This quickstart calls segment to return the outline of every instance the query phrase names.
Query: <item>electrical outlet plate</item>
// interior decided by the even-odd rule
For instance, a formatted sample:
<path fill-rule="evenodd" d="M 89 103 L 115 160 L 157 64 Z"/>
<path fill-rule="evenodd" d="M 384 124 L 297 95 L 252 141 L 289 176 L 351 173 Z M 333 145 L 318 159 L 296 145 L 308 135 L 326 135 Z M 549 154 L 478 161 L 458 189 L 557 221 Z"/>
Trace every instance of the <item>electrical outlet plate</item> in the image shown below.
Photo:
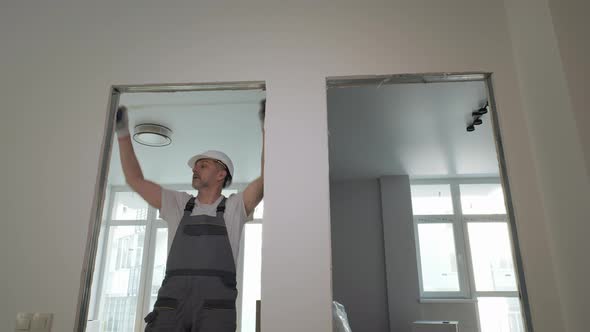
<path fill-rule="evenodd" d="M 31 321 L 31 325 L 30 332 L 50 332 L 51 330 L 53 315 L 52 313 L 34 313 Z"/>
<path fill-rule="evenodd" d="M 28 313 L 20 312 L 21 313 L 17 313 L 16 320 L 16 326 L 15 331 L 29 331 L 30 329 L 31 322 L 33 315 L 32 313 Z"/>

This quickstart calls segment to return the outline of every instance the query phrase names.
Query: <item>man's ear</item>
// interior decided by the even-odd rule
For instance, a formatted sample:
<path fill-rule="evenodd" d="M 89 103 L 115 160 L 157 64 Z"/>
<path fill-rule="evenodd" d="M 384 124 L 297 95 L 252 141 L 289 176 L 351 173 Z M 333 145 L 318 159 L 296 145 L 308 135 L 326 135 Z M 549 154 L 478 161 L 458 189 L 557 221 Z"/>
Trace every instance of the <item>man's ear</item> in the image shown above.
<path fill-rule="evenodd" d="M 225 170 L 222 170 L 222 171 L 218 173 L 218 178 L 219 180 L 224 181 L 224 180 L 228 174 L 229 173 Z"/>

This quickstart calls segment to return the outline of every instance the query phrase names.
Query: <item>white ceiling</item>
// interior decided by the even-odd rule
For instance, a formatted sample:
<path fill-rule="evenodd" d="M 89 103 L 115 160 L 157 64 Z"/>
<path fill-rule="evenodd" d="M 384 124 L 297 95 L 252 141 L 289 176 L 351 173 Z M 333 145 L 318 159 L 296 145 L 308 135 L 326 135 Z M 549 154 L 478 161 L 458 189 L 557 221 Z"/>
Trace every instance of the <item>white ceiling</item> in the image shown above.
<path fill-rule="evenodd" d="M 407 174 L 414 178 L 475 177 L 497 177 L 499 173 L 489 113 L 482 117 L 483 123 L 473 132 L 466 132 L 466 125 L 472 121 L 471 112 L 486 104 L 487 96 L 484 82 L 450 82 L 444 83 L 382 85 L 348 88 L 331 88 L 328 92 L 329 142 L 330 154 L 330 176 L 334 180 L 361 178 L 376 178 L 383 175 Z"/>
<path fill-rule="evenodd" d="M 383 175 L 409 174 L 412 178 L 498 176 L 498 167 L 489 114 L 483 117 L 483 124 L 470 133 L 464 129 L 471 118 L 471 112 L 482 106 L 487 99 L 484 82 L 454 82 L 452 83 L 402 84 L 348 88 L 331 88 L 328 92 L 329 144 L 330 152 L 330 175 L 332 179 L 376 178 Z M 173 130 L 171 146 L 157 148 L 143 146 L 134 142 L 134 147 L 145 177 L 160 184 L 190 184 L 191 172 L 185 162 L 193 155 L 209 149 L 223 150 L 232 158 L 235 168 L 234 183 L 248 183 L 260 174 L 261 133 L 257 114 L 259 101 L 266 95 L 263 90 L 161 93 L 127 93 L 121 95 L 120 104 L 128 106 L 131 128 L 140 123 L 158 123 Z M 124 184 L 119 158 L 118 146 L 115 139 L 108 181 L 114 185 Z"/>
<path fill-rule="evenodd" d="M 258 115 L 259 102 L 264 98 L 266 92 L 259 90 L 249 90 L 247 91 L 215 91 L 160 93 L 125 93 L 121 95 L 119 104 L 128 106 L 129 112 L 131 132 L 136 124 L 147 123 L 161 124 L 172 130 L 172 143 L 165 147 L 147 147 L 134 142 L 134 147 L 145 178 L 161 184 L 190 184 L 192 173 L 186 161 L 195 154 L 212 149 L 224 151 L 233 161 L 235 170 L 234 183 L 246 183 L 259 176 L 262 139 Z M 124 184 L 117 142 L 115 138 L 108 180 L 109 184 L 118 185 Z"/>

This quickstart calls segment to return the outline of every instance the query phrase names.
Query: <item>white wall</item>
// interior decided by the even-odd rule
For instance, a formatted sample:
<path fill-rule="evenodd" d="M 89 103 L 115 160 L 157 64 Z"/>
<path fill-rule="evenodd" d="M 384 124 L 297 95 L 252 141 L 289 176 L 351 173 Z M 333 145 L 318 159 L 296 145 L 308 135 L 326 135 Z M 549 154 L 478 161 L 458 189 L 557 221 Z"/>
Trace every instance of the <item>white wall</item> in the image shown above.
<path fill-rule="evenodd" d="M 580 179 L 578 171 L 572 173 L 570 166 L 550 161 L 561 156 L 556 148 L 569 141 L 571 108 L 559 108 L 565 117 L 522 111 L 520 91 L 536 85 L 536 81 L 517 80 L 503 2 L 476 0 L 315 1 L 290 4 L 267 0 L 254 0 L 233 3 L 223 0 L 182 1 L 131 0 L 124 3 L 110 0 L 85 4 L 71 0 L 41 2 L 8 0 L 0 4 L 0 72 L 2 184 L 1 206 L 3 227 L 0 237 L 1 262 L 0 330 L 10 330 L 17 310 L 55 311 L 55 331 L 68 331 L 72 329 L 106 111 L 107 95 L 111 84 L 175 83 L 266 79 L 268 90 L 266 194 L 263 258 L 262 323 L 265 331 L 329 331 L 331 290 L 328 163 L 325 76 L 478 70 L 494 72 L 494 81 L 514 198 L 536 331 L 564 331 L 560 304 L 561 298 L 580 299 L 570 292 L 556 288 L 552 258 L 566 258 L 550 245 L 588 227 L 567 220 L 567 233 L 548 233 L 548 220 L 558 221 L 549 206 L 565 204 L 583 189 L 541 197 L 539 191 L 550 184 L 537 181 L 544 174 L 534 171 L 547 166 L 567 184 Z M 544 151 L 544 158 L 533 157 L 531 148 L 543 143 L 542 129 L 551 124 L 554 148 Z M 579 216 L 588 208 L 570 204 L 568 216 Z M 567 271 L 577 286 L 582 275 L 570 264 Z M 589 244 L 571 241 L 569 251 L 586 250 Z M 581 157 L 579 146 L 568 147 L 568 155 Z M 546 212 L 536 209 L 546 203 Z M 582 319 L 577 312 L 570 319 Z"/>
<path fill-rule="evenodd" d="M 379 185 L 377 179 L 366 180 L 339 181 L 330 183 L 332 261 L 333 299 L 344 305 L 349 321 L 352 331 L 390 331 L 388 315 L 388 303 L 385 267 L 383 230 Z"/>
<path fill-rule="evenodd" d="M 576 115 L 573 111 L 574 106 L 583 107 L 587 109 L 587 105 L 579 105 L 578 94 L 572 94 L 577 98 L 572 101 L 570 91 L 577 91 L 579 80 L 573 79 L 569 85 L 574 90 L 568 90 L 568 79 L 564 73 L 563 67 L 547 0 L 505 0 L 506 5 L 516 67 L 523 104 L 523 109 L 528 120 L 534 157 L 537 161 L 537 176 L 550 233 L 558 288 L 561 295 L 562 311 L 567 331 L 587 331 L 587 300 L 590 296 L 590 286 L 587 281 L 590 270 L 590 261 L 587 256 L 590 251 L 590 242 L 586 240 L 590 232 L 590 225 L 587 221 L 590 213 L 590 183 L 580 142 L 581 136 L 576 128 L 583 128 L 583 123 L 576 124 Z M 584 46 L 580 46 L 579 50 L 585 53 Z M 580 45 L 584 45 L 583 37 Z M 581 71 L 586 68 L 582 64 Z"/>
<path fill-rule="evenodd" d="M 586 161 L 586 169 L 590 174 L 590 130 L 586 130 L 590 124 L 590 107 L 587 101 L 587 94 L 590 89 L 590 83 L 588 79 L 590 75 L 590 40 L 587 36 L 590 29 L 590 21 L 588 17 L 590 13 L 590 2 L 583 0 L 550 0 L 549 4 L 553 24 L 558 43 L 560 53 L 572 107 Z"/>

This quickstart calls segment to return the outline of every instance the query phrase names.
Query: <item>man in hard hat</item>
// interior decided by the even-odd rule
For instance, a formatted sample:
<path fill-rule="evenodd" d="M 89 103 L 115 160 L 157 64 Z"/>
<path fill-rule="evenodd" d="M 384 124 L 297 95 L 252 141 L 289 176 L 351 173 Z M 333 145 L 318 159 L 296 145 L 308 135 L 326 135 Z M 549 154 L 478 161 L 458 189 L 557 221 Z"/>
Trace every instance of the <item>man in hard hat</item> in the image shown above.
<path fill-rule="evenodd" d="M 222 189 L 230 185 L 234 174 L 233 163 L 227 155 L 219 151 L 208 151 L 194 156 L 188 160 L 188 165 L 192 170 L 192 187 L 199 191 L 196 197 L 183 192 L 164 189 L 159 185 L 144 178 L 132 146 L 128 126 L 127 109 L 123 106 L 117 110 L 116 128 L 123 171 L 127 184 L 152 206 L 160 210 L 161 217 L 168 223 L 170 244 L 165 276 L 152 312 L 145 317 L 147 331 L 236 332 L 236 265 L 240 236 L 245 222 L 263 198 L 264 142 L 264 125 L 263 130 L 263 147 L 260 177 L 250 183 L 243 192 L 226 197 L 222 196 Z M 262 123 L 264 119 L 265 104 L 263 100 L 259 114 Z"/>

